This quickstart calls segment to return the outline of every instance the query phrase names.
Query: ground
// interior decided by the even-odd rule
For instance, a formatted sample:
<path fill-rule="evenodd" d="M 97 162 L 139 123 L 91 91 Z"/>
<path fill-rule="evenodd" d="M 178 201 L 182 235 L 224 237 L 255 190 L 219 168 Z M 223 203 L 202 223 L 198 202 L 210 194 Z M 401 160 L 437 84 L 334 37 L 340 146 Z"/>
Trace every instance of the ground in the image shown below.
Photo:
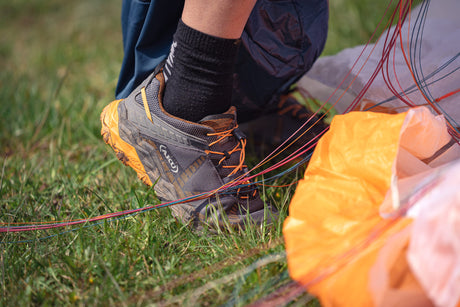
<path fill-rule="evenodd" d="M 0 2 L 0 102 L 0 223 L 54 221 L 92 217 L 131 208 L 137 208 L 159 203 L 153 191 L 138 180 L 132 170 L 124 167 L 101 139 L 99 117 L 102 108 L 112 100 L 122 56 L 119 1 L 88 0 L 68 1 L 13 0 Z M 265 188 L 264 197 L 283 211 L 279 223 L 272 228 L 252 228 L 240 233 L 197 234 L 179 224 L 172 218 L 168 209 L 154 210 L 124 219 L 72 228 L 21 234 L 0 234 L 0 257 L 0 305 L 145 305 L 149 303 L 212 305 L 244 305 L 267 296 L 276 290 L 290 283 L 282 239 L 282 223 L 294 190 L 294 186 L 288 188 Z M 364 43 L 369 38 L 387 4 L 367 0 L 331 1 L 331 21 L 329 38 L 324 54 L 332 54 L 346 47 Z M 288 304 L 292 305 L 319 304 L 306 293 Z M 303 175 L 299 172 L 278 180 L 277 185 L 293 182 Z"/>

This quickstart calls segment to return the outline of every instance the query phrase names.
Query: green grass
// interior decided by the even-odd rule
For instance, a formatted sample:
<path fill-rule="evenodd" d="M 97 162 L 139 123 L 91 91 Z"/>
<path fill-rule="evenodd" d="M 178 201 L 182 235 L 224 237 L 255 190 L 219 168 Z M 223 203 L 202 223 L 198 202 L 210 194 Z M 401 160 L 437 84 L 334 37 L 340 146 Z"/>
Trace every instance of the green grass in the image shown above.
<path fill-rule="evenodd" d="M 120 3 L 114 1 L 92 0 L 68 1 L 13 0 L 0 2 L 0 126 L 0 222 L 52 221 L 92 217 L 110 212 L 159 204 L 153 190 L 139 183 L 133 171 L 123 166 L 100 137 L 99 115 L 103 107 L 112 100 L 122 56 L 121 34 L 119 21 Z M 20 244 L 0 244 L 0 306 L 46 305 L 147 305 L 153 303 L 211 305 L 244 305 L 266 296 L 289 282 L 282 238 L 282 224 L 293 189 L 268 188 L 264 192 L 265 197 L 280 208 L 282 215 L 277 225 L 270 229 L 249 229 L 241 233 L 233 232 L 199 235 L 174 221 L 168 209 L 155 210 L 125 219 L 89 227 L 85 225 L 70 232 L 59 234 L 62 230 L 0 235 L 0 241 L 30 240 Z M 331 31 L 324 55 L 332 54 L 346 47 L 364 43 L 373 31 L 386 4 L 368 0 L 331 1 Z M 290 305 L 304 305 L 310 298 L 306 293 Z M 287 183 L 301 177 L 300 173 L 280 180 Z M 34 240 L 48 236 L 53 236 L 45 240 Z"/>

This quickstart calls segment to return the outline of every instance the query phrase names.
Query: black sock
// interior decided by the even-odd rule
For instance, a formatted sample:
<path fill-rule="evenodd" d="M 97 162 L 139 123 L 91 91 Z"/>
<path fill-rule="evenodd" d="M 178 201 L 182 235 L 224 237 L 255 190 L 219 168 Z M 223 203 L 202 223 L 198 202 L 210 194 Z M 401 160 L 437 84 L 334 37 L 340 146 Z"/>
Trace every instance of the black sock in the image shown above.
<path fill-rule="evenodd" d="M 164 73 L 166 81 L 166 85 L 163 103 L 165 110 L 169 113 L 180 118 L 196 122 L 208 115 L 219 114 L 227 111 L 231 104 L 231 98 L 233 79 L 233 68 L 239 40 L 214 37 L 193 29 L 184 24 L 181 20 L 176 31 L 170 53 L 164 67 Z"/>

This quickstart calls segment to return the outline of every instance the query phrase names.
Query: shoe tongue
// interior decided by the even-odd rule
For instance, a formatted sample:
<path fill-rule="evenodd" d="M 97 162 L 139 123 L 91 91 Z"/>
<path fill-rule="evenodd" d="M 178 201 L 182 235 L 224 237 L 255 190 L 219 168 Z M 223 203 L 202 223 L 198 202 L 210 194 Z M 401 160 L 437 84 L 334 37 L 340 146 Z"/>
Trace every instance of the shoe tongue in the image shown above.
<path fill-rule="evenodd" d="M 233 127 L 236 123 L 236 111 L 234 107 L 232 107 L 226 112 L 221 114 L 211 115 L 205 117 L 201 120 L 198 123 L 212 128 L 215 132 L 220 132 L 228 130 Z"/>

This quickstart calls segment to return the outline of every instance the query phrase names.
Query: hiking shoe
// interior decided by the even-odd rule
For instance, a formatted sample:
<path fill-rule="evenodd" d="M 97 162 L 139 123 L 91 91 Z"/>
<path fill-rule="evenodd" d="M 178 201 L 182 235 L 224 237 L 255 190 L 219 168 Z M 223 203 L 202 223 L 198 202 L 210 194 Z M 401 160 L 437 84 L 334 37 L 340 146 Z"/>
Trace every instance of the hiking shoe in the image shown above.
<path fill-rule="evenodd" d="M 285 142 L 292 134 L 297 133 L 285 143 L 284 146 L 290 145 L 287 149 L 288 152 L 293 152 L 314 140 L 317 141 L 319 137 L 328 127 L 320 118 L 301 104 L 291 94 L 282 96 L 275 109 L 255 119 L 240 125 L 241 130 L 248 136 L 249 144 L 252 150 L 262 157 L 272 152 Z M 306 125 L 298 132 L 295 132 L 311 117 L 312 117 Z"/>
<path fill-rule="evenodd" d="M 236 111 L 233 106 L 226 113 L 204 117 L 199 123 L 190 122 L 173 116 L 165 111 L 161 102 L 165 85 L 162 71 L 155 71 L 125 99 L 114 101 L 105 107 L 101 115 L 102 128 L 101 133 L 105 142 L 114 149 L 119 160 L 136 171 L 140 179 L 147 185 L 153 185 L 157 195 L 162 201 L 173 201 L 216 190 L 225 185 L 240 179 L 248 171 L 244 163 L 246 141 L 236 122 Z M 200 228 L 206 224 L 219 226 L 244 227 L 247 222 L 258 224 L 269 221 L 278 214 L 274 207 L 264 204 L 255 185 L 246 180 L 244 187 L 228 189 L 211 196 L 207 195 L 203 198 L 170 206 L 174 216 L 182 222 Z"/>

